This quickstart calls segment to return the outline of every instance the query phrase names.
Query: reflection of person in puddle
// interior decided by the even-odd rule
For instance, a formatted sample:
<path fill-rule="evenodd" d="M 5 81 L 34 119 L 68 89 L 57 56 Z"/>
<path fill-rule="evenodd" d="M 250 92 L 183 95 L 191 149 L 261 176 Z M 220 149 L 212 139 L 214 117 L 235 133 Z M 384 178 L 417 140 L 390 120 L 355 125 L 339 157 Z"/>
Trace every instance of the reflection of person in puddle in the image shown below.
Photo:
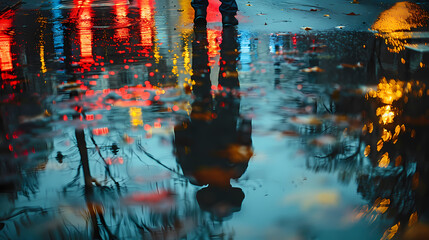
<path fill-rule="evenodd" d="M 241 205 L 244 198 L 244 193 L 240 188 L 232 187 L 230 183 L 230 179 L 239 179 L 247 168 L 249 159 L 253 155 L 251 136 L 251 121 L 239 117 L 240 98 L 238 94 L 239 82 L 236 68 L 238 53 L 237 32 L 235 28 L 224 28 L 222 34 L 221 52 L 218 93 L 212 95 L 211 91 L 210 70 L 207 51 L 207 31 L 206 27 L 194 28 L 195 38 L 193 42 L 193 52 L 192 65 L 193 73 L 192 80 L 196 82 L 192 90 L 195 98 L 192 106 L 191 119 L 175 127 L 175 151 L 178 162 L 181 166 L 184 173 L 189 179 L 191 183 L 200 186 L 209 184 L 208 186 L 198 191 L 196 197 L 201 209 L 208 211 L 217 219 L 222 219 L 241 209 Z"/>
<path fill-rule="evenodd" d="M 236 16 L 238 9 L 237 4 L 235 0 L 221 0 L 221 4 L 219 10 L 222 15 L 222 25 L 225 27 L 238 25 L 238 21 L 235 16 Z M 209 0 L 192 0 L 191 5 L 195 11 L 194 20 L 194 24 L 198 26 L 205 26 L 207 23 L 206 16 L 207 18 L 207 8 L 209 4 Z"/>

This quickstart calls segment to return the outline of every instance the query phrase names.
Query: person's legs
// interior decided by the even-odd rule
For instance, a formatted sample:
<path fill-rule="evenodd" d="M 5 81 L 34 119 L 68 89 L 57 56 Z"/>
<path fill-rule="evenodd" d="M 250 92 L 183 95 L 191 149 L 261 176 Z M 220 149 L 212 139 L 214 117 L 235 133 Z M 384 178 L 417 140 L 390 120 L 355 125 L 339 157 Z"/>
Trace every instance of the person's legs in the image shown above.
<path fill-rule="evenodd" d="M 219 8 L 220 13 L 221 11 L 222 17 L 222 22 L 224 26 L 234 26 L 238 24 L 238 22 L 235 16 L 238 10 L 238 8 L 237 4 L 235 0 L 221 0 L 221 5 Z"/>
<path fill-rule="evenodd" d="M 191 6 L 194 8 L 195 12 L 194 19 L 194 23 L 198 25 L 202 25 L 207 23 L 206 21 L 206 17 L 207 13 L 206 10 L 208 6 L 208 0 L 192 0 L 191 2 Z"/>
<path fill-rule="evenodd" d="M 208 0 L 192 0 L 191 2 L 191 6 L 195 9 L 193 10 L 202 9 L 206 10 L 208 6 Z"/>
<path fill-rule="evenodd" d="M 237 4 L 235 0 L 221 0 L 221 4 L 219 8 L 219 12 L 220 11 L 222 15 L 226 15 L 224 14 L 235 16 L 238 10 L 238 8 Z"/>

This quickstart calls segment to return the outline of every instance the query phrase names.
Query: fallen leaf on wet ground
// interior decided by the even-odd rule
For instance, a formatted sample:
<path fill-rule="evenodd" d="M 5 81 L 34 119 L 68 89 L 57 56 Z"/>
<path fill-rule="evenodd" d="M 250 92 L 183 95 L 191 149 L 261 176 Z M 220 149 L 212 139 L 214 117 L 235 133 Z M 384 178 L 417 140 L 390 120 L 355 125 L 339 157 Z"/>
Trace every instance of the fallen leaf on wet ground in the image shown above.
<path fill-rule="evenodd" d="M 315 66 L 313 67 L 305 68 L 300 70 L 300 72 L 308 72 L 306 73 L 313 72 L 323 72 L 325 71 L 321 68 L 317 66 Z"/>
<path fill-rule="evenodd" d="M 348 13 L 346 15 L 352 16 L 357 16 L 361 14 L 357 14 L 353 12 Z"/>
<path fill-rule="evenodd" d="M 397 232 L 399 228 L 400 224 L 399 222 L 393 226 L 385 231 L 381 239 L 382 240 L 389 240 L 393 238 Z"/>
<path fill-rule="evenodd" d="M 307 11 L 305 12 L 310 11 L 312 12 L 317 11 L 322 11 L 320 9 L 316 8 L 311 8 L 307 10 L 308 9 L 293 8 L 289 8 L 292 10 L 303 11 Z"/>
<path fill-rule="evenodd" d="M 105 158 L 105 163 L 108 165 L 121 165 L 125 162 L 124 161 L 123 157 L 117 156 L 113 157 L 109 157 Z"/>
<path fill-rule="evenodd" d="M 290 121 L 293 123 L 308 125 L 321 125 L 322 123 L 322 121 L 318 118 L 314 116 L 295 116 L 290 118 Z"/>
<path fill-rule="evenodd" d="M 298 132 L 287 130 L 281 132 L 282 136 L 291 136 L 295 137 L 300 135 L 297 133 Z"/>
<path fill-rule="evenodd" d="M 359 62 L 356 64 L 351 64 L 343 63 L 338 65 L 338 68 L 352 68 L 350 69 L 362 68 L 363 66 L 363 64 Z"/>
<path fill-rule="evenodd" d="M 297 59 L 285 56 L 284 59 L 287 63 L 292 63 L 297 61 L 301 59 Z"/>

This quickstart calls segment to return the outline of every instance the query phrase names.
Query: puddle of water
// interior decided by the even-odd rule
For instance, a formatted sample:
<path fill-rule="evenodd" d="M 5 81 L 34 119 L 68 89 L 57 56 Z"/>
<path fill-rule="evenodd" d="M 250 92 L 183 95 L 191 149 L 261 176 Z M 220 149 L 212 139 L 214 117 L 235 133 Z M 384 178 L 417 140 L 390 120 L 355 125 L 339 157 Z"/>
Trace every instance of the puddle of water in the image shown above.
<path fill-rule="evenodd" d="M 427 188 L 426 139 L 429 90 L 426 85 L 428 69 L 426 55 L 391 51 L 390 42 L 369 32 L 349 32 L 335 31 L 300 34 L 288 33 L 261 34 L 234 28 L 224 29 L 210 20 L 207 28 L 192 28 L 190 10 L 183 5 L 143 0 L 129 2 L 117 0 L 114 5 L 93 5 L 91 1 L 70 1 L 66 7 L 54 7 L 52 11 L 26 9 L 9 11 L 0 19 L 1 113 L 0 123 L 1 155 L 0 180 L 1 190 L 0 235 L 5 238 L 134 238 L 138 237 L 174 239 L 180 238 L 291 239 L 320 238 L 390 239 L 394 236 L 404 237 L 425 232 Z M 183 24 L 175 26 L 169 22 L 179 18 Z M 159 14 L 161 7 L 171 14 Z"/>

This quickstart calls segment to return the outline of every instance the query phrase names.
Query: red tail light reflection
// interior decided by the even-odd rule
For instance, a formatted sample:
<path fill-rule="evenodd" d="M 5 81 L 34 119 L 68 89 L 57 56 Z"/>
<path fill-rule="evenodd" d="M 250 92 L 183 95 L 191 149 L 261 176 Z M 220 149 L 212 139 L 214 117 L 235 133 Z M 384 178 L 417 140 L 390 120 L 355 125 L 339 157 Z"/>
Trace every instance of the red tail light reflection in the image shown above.
<path fill-rule="evenodd" d="M 153 0 L 138 0 L 137 2 L 140 9 L 140 18 L 141 22 L 140 25 L 140 29 L 141 43 L 143 47 L 150 47 L 153 45 L 152 38 L 152 26 L 154 25 L 153 12 L 153 6 L 154 4 Z"/>
<path fill-rule="evenodd" d="M 96 135 L 107 135 L 109 133 L 109 129 L 106 127 L 102 128 L 99 128 L 93 129 L 93 134 Z"/>
<path fill-rule="evenodd" d="M 116 25 L 115 34 L 114 38 L 120 41 L 124 41 L 128 40 L 129 36 L 129 28 L 127 28 L 128 22 L 129 24 L 128 13 L 128 0 L 115 0 L 114 11 L 115 11 L 116 19 L 115 17 Z"/>
<path fill-rule="evenodd" d="M 90 67 L 94 62 L 92 50 L 93 35 L 92 30 L 93 25 L 92 20 L 94 16 L 91 6 L 93 0 L 74 0 L 75 8 L 72 13 L 72 16 L 77 16 L 77 26 L 79 39 L 80 49 L 80 56 L 81 58 L 79 62 L 82 68 L 89 70 Z"/>
<path fill-rule="evenodd" d="M 13 22 L 13 18 L 15 14 L 15 11 L 10 10 L 4 13 L 0 17 L 0 62 L 1 80 L 12 80 L 18 77 L 12 73 L 13 67 L 13 62 L 11 49 L 12 41 L 12 36 L 6 32 L 12 27 Z M 6 84 L 15 85 L 19 83 L 19 81 L 10 81 Z M 4 87 L 2 82 L 2 88 Z"/>

